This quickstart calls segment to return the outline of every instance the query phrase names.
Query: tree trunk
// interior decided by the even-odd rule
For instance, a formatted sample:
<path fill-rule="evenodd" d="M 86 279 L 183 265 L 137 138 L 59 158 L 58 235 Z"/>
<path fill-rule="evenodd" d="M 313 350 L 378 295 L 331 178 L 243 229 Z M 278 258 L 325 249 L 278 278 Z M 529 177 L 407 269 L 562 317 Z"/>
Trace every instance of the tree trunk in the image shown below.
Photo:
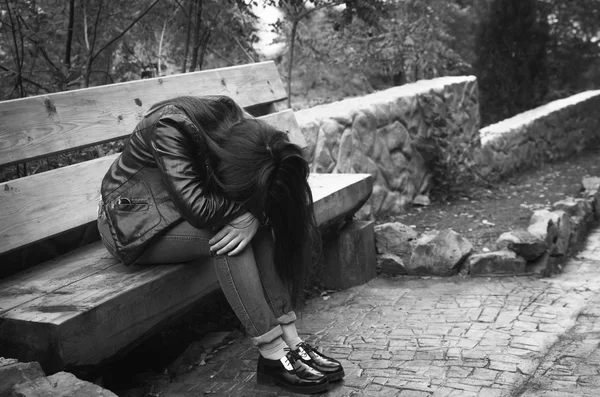
<path fill-rule="evenodd" d="M 67 38 L 64 63 L 66 67 L 68 73 L 71 67 L 71 57 L 72 43 L 74 23 L 74 16 L 75 0 L 70 0 L 69 7 L 69 17 Z M 68 81 L 68 74 L 66 78 Z"/>
<path fill-rule="evenodd" d="M 296 34 L 298 24 L 300 20 L 294 19 L 292 22 L 292 27 L 290 41 L 289 56 L 289 60 L 287 78 L 288 103 L 288 108 L 291 108 L 291 97 L 292 93 L 291 89 L 292 75 L 294 56 L 294 50 Z"/>
<path fill-rule="evenodd" d="M 186 32 L 186 38 L 185 42 L 182 69 L 182 73 L 186 73 L 187 64 L 187 60 L 189 53 L 189 48 L 191 36 L 192 22 L 192 14 L 194 2 L 193 0 L 189 0 L 189 6 L 187 15 L 188 21 Z"/>
<path fill-rule="evenodd" d="M 203 0 L 197 0 L 197 8 L 196 19 L 195 34 L 193 48 L 192 57 L 190 67 L 190 73 L 196 70 L 197 63 L 198 59 L 198 54 L 201 43 L 201 36 L 200 34 L 202 22 Z"/>

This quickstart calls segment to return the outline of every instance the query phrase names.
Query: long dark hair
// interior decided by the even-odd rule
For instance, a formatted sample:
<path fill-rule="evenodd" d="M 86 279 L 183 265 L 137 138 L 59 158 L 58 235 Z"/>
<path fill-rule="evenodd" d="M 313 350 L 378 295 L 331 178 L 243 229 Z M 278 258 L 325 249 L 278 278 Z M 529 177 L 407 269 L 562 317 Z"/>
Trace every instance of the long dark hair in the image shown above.
<path fill-rule="evenodd" d="M 320 239 L 314 215 L 312 194 L 308 182 L 309 168 L 300 147 L 290 142 L 287 134 L 265 122 L 251 118 L 229 97 L 221 96 L 206 97 L 181 97 L 155 104 L 153 109 L 164 105 L 173 105 L 183 110 L 198 130 L 199 148 L 207 148 L 200 156 L 210 160 L 210 186 L 221 194 L 238 203 L 262 223 L 270 225 L 275 240 L 274 249 L 275 266 L 281 279 L 288 286 L 294 306 L 300 304 L 307 271 L 311 264 L 315 262 L 320 254 Z"/>

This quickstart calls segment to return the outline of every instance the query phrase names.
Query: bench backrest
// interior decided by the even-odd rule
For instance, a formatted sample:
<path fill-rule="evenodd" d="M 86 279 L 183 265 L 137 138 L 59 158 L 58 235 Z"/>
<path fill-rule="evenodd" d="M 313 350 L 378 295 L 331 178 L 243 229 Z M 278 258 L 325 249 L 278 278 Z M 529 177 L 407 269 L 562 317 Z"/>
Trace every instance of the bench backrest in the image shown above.
<path fill-rule="evenodd" d="M 110 85 L 0 102 L 0 166 L 16 164 L 102 143 L 113 141 L 129 136 L 144 113 L 153 103 L 180 95 L 228 95 L 253 115 L 265 120 L 289 132 L 291 141 L 305 148 L 306 144 L 291 110 L 276 111 L 278 107 L 288 97 L 274 62 L 259 63 Z M 94 221 L 97 215 L 97 204 L 101 179 L 118 154 L 115 154 L 6 182 L 0 184 L 0 255 Z"/>

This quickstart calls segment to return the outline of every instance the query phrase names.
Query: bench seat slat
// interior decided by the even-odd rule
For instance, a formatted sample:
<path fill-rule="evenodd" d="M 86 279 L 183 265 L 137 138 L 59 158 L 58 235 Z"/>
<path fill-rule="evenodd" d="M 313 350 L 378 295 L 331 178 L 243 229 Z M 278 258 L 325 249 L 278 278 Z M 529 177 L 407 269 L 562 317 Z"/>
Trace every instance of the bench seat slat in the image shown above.
<path fill-rule="evenodd" d="M 116 154 L 11 181 L 0 183 L 0 250 L 0 254 L 58 234 L 93 221 L 97 215 L 97 202 L 100 196 L 99 191 L 102 179 L 110 166 L 119 155 Z M 303 147 L 306 143 L 291 109 L 260 117 L 259 119 L 272 123 L 281 129 L 289 131 L 291 141 Z"/>
<path fill-rule="evenodd" d="M 230 96 L 243 107 L 254 106 L 283 100 L 288 97 L 274 62 L 265 62 L 129 82 L 25 98 L 0 103 L 0 166 L 47 156 L 86 146 L 109 141 L 128 136 L 145 111 L 154 103 L 180 95 L 209 95 L 220 94 Z"/>
<path fill-rule="evenodd" d="M 4 311 L 0 316 L 0 346 L 28 346 L 28 356 L 19 358 L 40 360 L 46 369 L 59 368 L 65 365 L 94 365 L 113 355 L 144 335 L 160 321 L 173 316 L 206 294 L 219 287 L 212 267 L 200 262 L 188 265 L 140 266 L 126 267 L 116 263 L 98 242 L 56 259 L 51 267 L 40 266 L 0 281 L 0 305 Z M 365 174 L 316 174 L 309 177 L 315 200 L 315 211 L 319 224 L 323 224 L 357 206 L 369 197 L 372 187 L 372 177 Z M 10 307 L 6 306 L 5 298 L 14 286 L 33 291 L 23 300 L 7 300 Z M 85 255 L 94 258 L 97 268 L 87 270 L 81 262 Z M 40 285 L 41 278 L 47 280 L 47 285 Z M 81 266 L 79 276 L 76 268 Z"/>

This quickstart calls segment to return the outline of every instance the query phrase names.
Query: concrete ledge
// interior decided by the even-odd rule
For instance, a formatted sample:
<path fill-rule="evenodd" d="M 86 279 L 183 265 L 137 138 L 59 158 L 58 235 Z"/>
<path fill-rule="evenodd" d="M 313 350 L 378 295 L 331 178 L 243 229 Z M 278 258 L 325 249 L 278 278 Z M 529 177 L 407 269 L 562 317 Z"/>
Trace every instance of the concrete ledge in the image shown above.
<path fill-rule="evenodd" d="M 600 115 L 597 110 L 600 106 L 600 90 L 585 92 L 552 102 L 489 126 L 480 130 L 481 149 L 476 157 L 476 166 L 480 174 L 487 178 L 502 177 L 519 170 L 535 166 L 543 162 L 566 158 L 590 146 L 600 143 Z"/>

